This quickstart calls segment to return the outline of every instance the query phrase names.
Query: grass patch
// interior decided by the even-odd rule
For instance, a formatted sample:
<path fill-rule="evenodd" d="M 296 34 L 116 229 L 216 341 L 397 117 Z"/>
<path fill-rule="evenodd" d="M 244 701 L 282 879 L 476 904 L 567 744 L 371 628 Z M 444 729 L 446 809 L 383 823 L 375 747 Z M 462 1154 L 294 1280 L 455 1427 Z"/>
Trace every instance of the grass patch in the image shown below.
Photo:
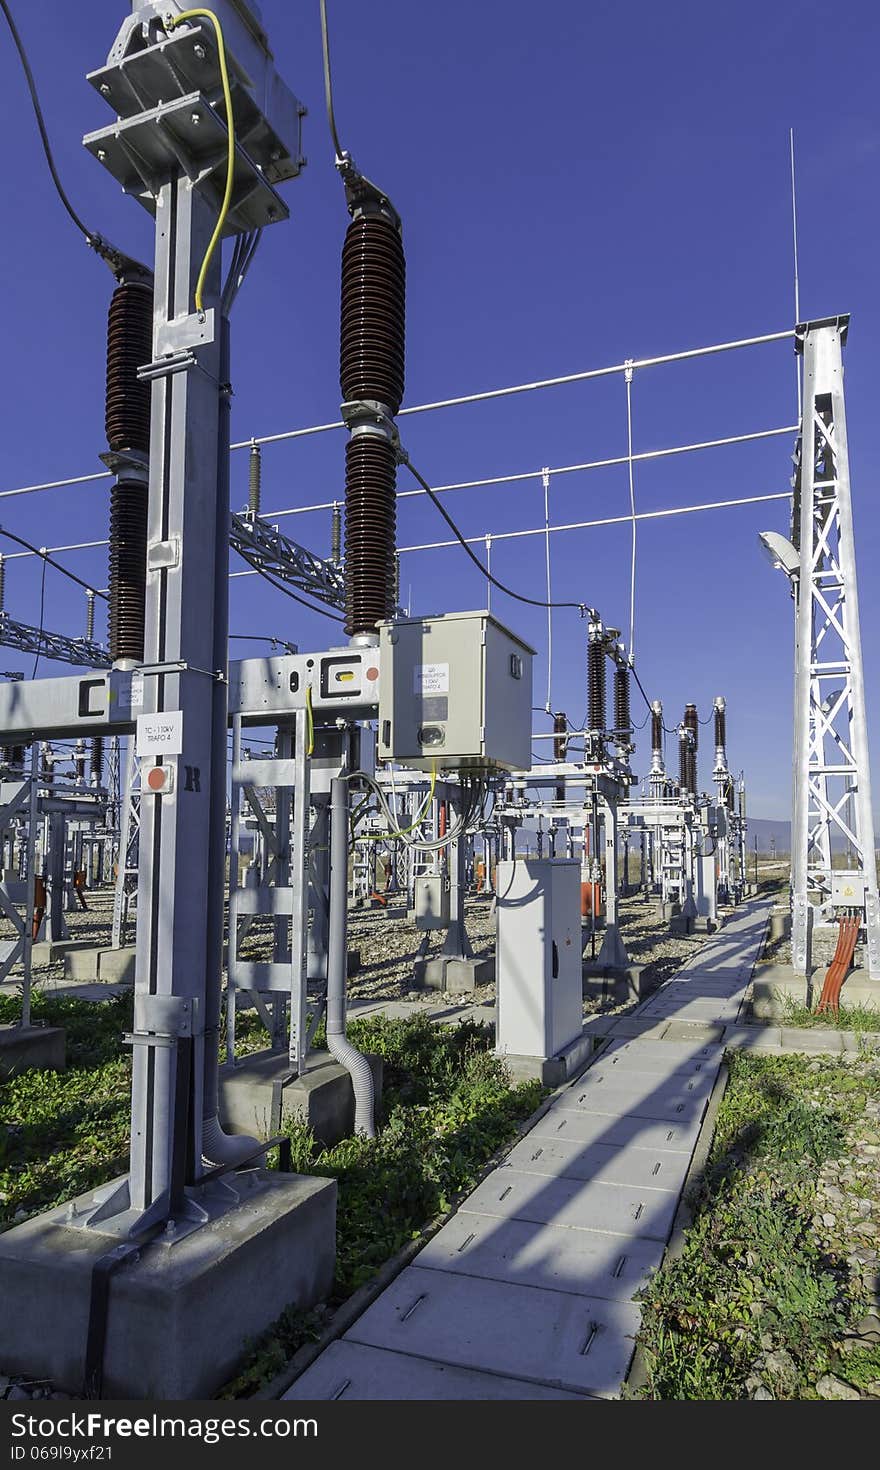
<path fill-rule="evenodd" d="M 836 1012 L 826 1011 L 818 1014 L 789 995 L 779 994 L 783 1007 L 782 1024 L 794 1027 L 810 1028 L 823 1027 L 860 1032 L 880 1032 L 880 1010 L 863 1003 L 847 1006 L 841 1005 Z"/>
<path fill-rule="evenodd" d="M 32 1070 L 0 1083 L 0 1228 L 62 1203 L 123 1173 L 128 1163 L 131 1057 L 121 1044 L 122 1033 L 131 1028 L 132 999 L 130 995 L 97 1004 L 75 999 L 49 999 L 33 996 L 33 1020 L 64 1027 L 67 1037 L 67 1069 L 62 1072 Z M 0 999 L 0 1022 L 14 1022 L 20 1018 L 20 1000 L 4 995 Z"/>
<path fill-rule="evenodd" d="M 489 1157 L 516 1134 L 517 1125 L 532 1113 L 545 1092 L 537 1081 L 511 1088 L 505 1066 L 491 1053 L 491 1028 L 468 1022 L 442 1028 L 419 1016 L 401 1022 L 369 1017 L 349 1025 L 349 1036 L 359 1048 L 384 1057 L 383 1126 L 376 1140 L 349 1137 L 330 1149 L 321 1149 L 307 1128 L 291 1126 L 294 1170 L 337 1179 L 339 1186 L 337 1214 L 337 1269 L 333 1292 L 325 1306 L 307 1315 L 287 1311 L 251 1349 L 241 1375 L 223 1391 L 223 1397 L 243 1397 L 254 1392 L 279 1371 L 299 1347 L 319 1336 L 327 1316 L 370 1278 L 437 1215 L 449 1209 L 454 1195 L 472 1186 Z"/>
<path fill-rule="evenodd" d="M 816 1398 L 815 1383 L 829 1370 L 848 1378 L 856 1355 L 838 1359 L 839 1342 L 867 1304 L 844 1259 L 824 1251 L 813 1226 L 817 1176 L 824 1162 L 846 1152 L 847 1129 L 863 1118 L 866 1099 L 880 1097 L 880 1070 L 815 1060 L 804 1056 L 756 1057 L 735 1052 L 730 1060 L 730 1081 L 719 1110 L 713 1144 L 704 1178 L 692 1202 L 696 1213 L 680 1256 L 667 1262 L 642 1292 L 643 1321 L 639 1339 L 647 1372 L 647 1385 L 632 1396 L 654 1399 L 720 1400 L 749 1398 L 760 1384 L 776 1399 Z M 872 1381 L 878 1376 L 867 1361 L 860 1369 Z"/>

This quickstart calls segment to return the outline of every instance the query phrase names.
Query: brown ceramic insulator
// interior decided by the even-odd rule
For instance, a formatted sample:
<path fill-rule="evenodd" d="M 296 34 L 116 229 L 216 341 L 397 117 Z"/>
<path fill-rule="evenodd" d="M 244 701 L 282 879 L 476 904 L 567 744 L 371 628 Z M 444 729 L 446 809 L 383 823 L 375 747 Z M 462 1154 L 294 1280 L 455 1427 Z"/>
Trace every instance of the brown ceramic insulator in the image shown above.
<path fill-rule="evenodd" d="M 345 628 L 349 636 L 374 631 L 376 623 L 392 616 L 394 609 L 396 517 L 396 456 L 393 447 L 385 438 L 368 434 L 355 434 L 346 445 L 345 556 Z"/>
<path fill-rule="evenodd" d="M 141 482 L 120 480 L 111 489 L 109 553 L 109 648 L 111 660 L 130 659 L 140 663 L 143 659 L 144 647 L 147 517 L 147 486 Z"/>
<path fill-rule="evenodd" d="M 657 710 L 651 710 L 651 730 L 652 752 L 661 752 L 663 747 L 663 721 L 662 712 Z"/>
<path fill-rule="evenodd" d="M 340 383 L 344 400 L 375 400 L 383 404 L 392 415 L 397 413 L 403 397 L 405 376 L 405 260 L 400 233 L 390 220 L 378 213 L 365 213 L 353 219 L 347 230 L 342 255 L 341 327 L 340 334 Z"/>
<path fill-rule="evenodd" d="M 134 450 L 145 454 L 149 453 L 151 384 L 137 380 L 137 370 L 152 360 L 153 294 L 150 286 L 142 282 L 131 281 L 120 284 L 114 292 L 109 311 L 107 341 L 106 410 L 106 431 L 109 448 L 113 451 Z"/>
<path fill-rule="evenodd" d="M 594 639 L 588 642 L 587 657 L 588 708 L 587 728 L 594 731 L 604 731 L 606 727 L 605 649 L 601 639 Z"/>
<path fill-rule="evenodd" d="M 619 735 L 628 738 L 631 731 L 630 696 L 630 671 L 628 667 L 617 666 L 614 672 L 615 729 Z"/>

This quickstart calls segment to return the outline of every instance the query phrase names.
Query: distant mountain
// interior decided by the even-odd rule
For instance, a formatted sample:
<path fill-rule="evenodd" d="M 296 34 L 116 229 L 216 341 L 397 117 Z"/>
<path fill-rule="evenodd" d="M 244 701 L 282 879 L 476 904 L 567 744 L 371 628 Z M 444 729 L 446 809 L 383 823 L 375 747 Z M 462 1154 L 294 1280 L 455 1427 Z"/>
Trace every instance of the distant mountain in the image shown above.
<path fill-rule="evenodd" d="M 787 820 L 765 819 L 748 816 L 747 844 L 750 851 L 754 849 L 755 840 L 757 836 L 759 854 L 769 854 L 772 850 L 775 842 L 775 850 L 778 855 L 786 855 L 790 854 L 791 832 L 791 823 Z"/>
<path fill-rule="evenodd" d="M 753 851 L 757 835 L 759 853 L 768 855 L 771 851 L 771 843 L 775 838 L 775 852 L 780 855 L 790 855 L 791 827 L 790 821 L 756 818 L 749 815 L 747 841 L 749 850 Z M 847 846 L 842 834 L 832 834 L 832 849 L 834 853 L 843 852 Z M 875 837 L 880 833 L 880 827 L 875 827 Z"/>

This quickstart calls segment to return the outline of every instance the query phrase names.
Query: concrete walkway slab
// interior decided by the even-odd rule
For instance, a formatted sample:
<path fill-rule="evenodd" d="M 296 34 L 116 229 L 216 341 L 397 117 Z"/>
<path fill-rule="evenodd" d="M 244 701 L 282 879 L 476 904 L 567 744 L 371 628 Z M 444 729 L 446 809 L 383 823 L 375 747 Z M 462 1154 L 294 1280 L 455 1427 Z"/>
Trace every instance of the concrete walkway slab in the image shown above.
<path fill-rule="evenodd" d="M 580 1081 L 580 1085 L 569 1090 L 569 1096 L 577 1098 L 577 1106 L 582 1106 L 584 1098 L 589 1102 L 589 1094 L 622 1089 L 634 1099 L 653 1097 L 662 1089 L 670 1088 L 695 1095 L 712 1090 L 712 1069 L 681 1069 L 672 1067 L 664 1074 L 641 1069 L 640 1058 L 631 1057 L 620 1063 L 607 1063 L 601 1057 Z"/>
<path fill-rule="evenodd" d="M 771 903 L 759 899 L 744 906 L 677 976 L 628 1018 L 594 1018 L 594 1034 L 611 1036 L 610 1044 L 575 1082 L 562 1090 L 500 1165 L 494 1168 L 403 1273 L 378 1297 L 346 1335 L 301 1377 L 290 1397 L 528 1398 L 547 1394 L 616 1397 L 631 1359 L 640 1313 L 632 1298 L 660 1262 L 723 1053 L 722 1035 L 737 1034 L 740 1009 L 764 933 Z"/>
<path fill-rule="evenodd" d="M 598 1143 L 588 1144 L 530 1137 L 514 1147 L 506 1159 L 512 1167 L 527 1173 L 567 1178 L 665 1190 L 680 1190 L 688 1167 L 688 1156 L 680 1152 L 644 1148 L 632 1144 L 623 1147 Z"/>
<path fill-rule="evenodd" d="M 602 1183 L 595 1179 L 587 1181 L 564 1177 L 549 1178 L 525 1172 L 504 1164 L 494 1171 L 461 1206 L 462 1211 L 537 1222 L 577 1229 L 588 1229 L 626 1235 L 632 1234 L 637 1224 L 640 1237 L 666 1240 L 677 1205 L 677 1195 L 662 1189 Z"/>
<path fill-rule="evenodd" d="M 614 1396 L 631 1360 L 639 1318 L 638 1309 L 629 1304 L 411 1267 L 404 1271 L 352 1327 L 346 1339 L 445 1363 L 521 1378 L 527 1381 L 599 1396 Z"/>
<path fill-rule="evenodd" d="M 548 1400 L 584 1401 L 584 1396 L 539 1384 L 449 1365 L 348 1341 L 332 1343 L 312 1369 L 283 1396 L 284 1400 L 340 1401 L 377 1400 L 393 1401 Z"/>
<path fill-rule="evenodd" d="M 664 1248 L 662 1242 L 639 1238 L 623 1240 L 617 1235 L 605 1232 L 574 1230 L 560 1226 L 467 1212 L 458 1214 L 419 1252 L 418 1266 L 570 1293 L 585 1294 L 611 1300 L 630 1301 L 660 1263 Z"/>
<path fill-rule="evenodd" d="M 637 1070 L 669 1076 L 673 1073 L 697 1072 L 711 1066 L 717 1066 L 722 1053 L 721 1045 L 697 1045 L 667 1041 L 658 1042 L 635 1039 L 614 1039 L 610 1043 L 595 1066 L 615 1067 L 631 1062 Z"/>
<path fill-rule="evenodd" d="M 572 1093 L 562 1102 L 553 1106 L 563 1111 L 585 1111 L 610 1115 L 629 1115 L 648 1119 L 691 1122 L 702 1117 L 707 1094 L 705 1088 L 689 1090 L 689 1084 L 674 1079 L 660 1082 L 656 1087 L 647 1092 L 639 1086 L 626 1086 L 622 1081 L 616 1085 L 608 1084 L 594 1088 L 585 1088 L 576 1095 Z"/>
<path fill-rule="evenodd" d="M 683 1151 L 689 1156 L 693 1149 L 700 1126 L 700 1118 L 678 1119 L 674 1121 L 659 1121 L 633 1115 L 619 1116 L 565 1109 L 558 1103 L 553 1105 L 529 1132 L 528 1138 L 546 1137 L 582 1143 L 606 1143 L 621 1147 L 630 1144 L 650 1150 L 659 1147 L 665 1150 Z"/>

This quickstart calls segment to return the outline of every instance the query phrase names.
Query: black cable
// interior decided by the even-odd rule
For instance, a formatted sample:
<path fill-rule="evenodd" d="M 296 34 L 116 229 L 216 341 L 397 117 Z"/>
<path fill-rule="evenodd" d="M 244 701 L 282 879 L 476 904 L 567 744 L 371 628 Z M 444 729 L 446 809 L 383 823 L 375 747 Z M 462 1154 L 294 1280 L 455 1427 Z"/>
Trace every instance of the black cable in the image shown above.
<path fill-rule="evenodd" d="M 74 582 L 87 591 L 108 600 L 108 594 L 93 587 L 61 564 L 55 561 L 48 553 L 21 537 L 0 525 L 0 535 L 8 538 L 25 548 L 42 559 L 44 563 L 50 565 Z M 0 0 L 1 6 L 4 0 Z"/>
<path fill-rule="evenodd" d="M 582 603 L 568 602 L 551 602 L 530 598 L 513 590 L 493 576 L 473 551 L 436 494 L 427 482 L 414 467 L 406 454 L 400 450 L 399 454 L 400 462 L 405 464 L 434 504 L 469 557 L 486 579 L 494 586 L 507 595 L 526 604 L 545 609 L 573 608 L 583 616 L 586 611 L 586 605 Z"/>
<path fill-rule="evenodd" d="M 45 596 L 46 574 L 46 563 L 44 559 L 42 568 L 39 624 L 36 655 L 32 672 L 31 679 L 35 679 L 40 659 L 44 630 Z"/>
<path fill-rule="evenodd" d="M 99 238 L 96 234 L 88 229 L 73 207 L 64 189 L 57 171 L 38 95 L 35 81 L 25 49 L 6 0 L 0 0 L 0 4 L 23 68 L 47 164 L 54 184 L 62 204 L 74 224 L 90 244 Z"/>
<path fill-rule="evenodd" d="M 320 0 L 320 10 L 325 101 L 328 121 L 336 159 L 340 161 L 344 160 L 346 156 L 341 147 L 336 127 L 333 96 L 328 27 L 326 9 L 326 0 Z"/>
<path fill-rule="evenodd" d="M 284 584 L 278 581 L 270 574 L 263 569 L 251 562 L 239 551 L 245 561 L 265 580 L 277 590 L 282 592 L 311 611 L 321 614 L 337 622 L 342 623 L 344 619 L 332 613 L 322 606 L 308 602 Z"/>

